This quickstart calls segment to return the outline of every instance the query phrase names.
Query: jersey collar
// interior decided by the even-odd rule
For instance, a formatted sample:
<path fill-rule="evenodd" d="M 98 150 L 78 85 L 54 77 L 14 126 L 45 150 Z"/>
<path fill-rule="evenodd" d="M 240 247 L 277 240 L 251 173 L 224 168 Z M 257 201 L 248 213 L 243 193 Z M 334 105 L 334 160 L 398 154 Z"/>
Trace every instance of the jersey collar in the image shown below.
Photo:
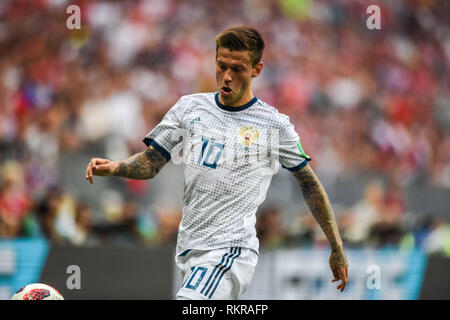
<path fill-rule="evenodd" d="M 256 96 L 251 100 L 247 103 L 241 106 L 235 107 L 230 106 L 226 106 L 220 103 L 219 98 L 219 94 L 220 93 L 216 92 L 215 97 L 216 104 L 222 109 L 228 111 L 241 111 L 246 109 L 253 105 L 258 99 Z"/>

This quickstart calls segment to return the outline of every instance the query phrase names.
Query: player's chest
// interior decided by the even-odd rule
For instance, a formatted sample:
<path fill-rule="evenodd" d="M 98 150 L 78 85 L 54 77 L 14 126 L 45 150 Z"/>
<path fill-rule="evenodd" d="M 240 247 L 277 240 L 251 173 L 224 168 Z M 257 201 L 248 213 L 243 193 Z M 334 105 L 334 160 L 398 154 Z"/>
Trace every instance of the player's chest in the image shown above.
<path fill-rule="evenodd" d="M 204 138 L 223 143 L 227 145 L 233 145 L 245 147 L 256 146 L 265 144 L 270 137 L 273 130 L 269 127 L 265 125 L 265 121 L 247 116 L 240 116 L 232 114 L 192 112 L 185 121 L 186 133 L 192 138 L 196 137 L 198 139 Z"/>
<path fill-rule="evenodd" d="M 194 161 L 198 164 L 202 164 L 214 169 L 221 164 L 225 164 L 225 159 L 231 163 L 239 162 L 245 158 L 248 163 L 248 158 L 263 159 L 269 155 L 273 137 L 270 128 L 265 127 L 263 122 L 257 120 L 244 117 L 226 116 L 213 114 L 211 115 L 194 114 L 186 122 L 186 147 L 192 153 Z"/>

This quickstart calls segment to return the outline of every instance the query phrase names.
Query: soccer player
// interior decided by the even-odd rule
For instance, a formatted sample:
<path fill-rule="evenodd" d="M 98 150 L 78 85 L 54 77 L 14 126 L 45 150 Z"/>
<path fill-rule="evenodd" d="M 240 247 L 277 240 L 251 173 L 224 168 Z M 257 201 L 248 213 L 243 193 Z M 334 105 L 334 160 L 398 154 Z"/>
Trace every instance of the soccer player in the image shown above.
<path fill-rule="evenodd" d="M 115 176 L 133 179 L 149 179 L 155 176 L 170 159 L 184 162 L 184 176 L 183 214 L 178 233 L 176 251 L 176 263 L 182 272 L 183 282 L 176 296 L 177 299 L 237 299 L 248 286 L 253 276 L 259 255 L 259 246 L 255 226 L 257 208 L 265 198 L 272 176 L 276 171 L 276 163 L 291 171 L 301 188 L 305 201 L 332 246 L 329 263 L 333 276 L 332 282 L 341 281 L 337 288 L 342 292 L 348 281 L 348 264 L 332 208 L 325 190 L 308 163 L 311 159 L 303 152 L 299 137 L 288 117 L 254 96 L 251 88 L 252 80 L 261 73 L 263 66 L 261 59 L 265 44 L 258 31 L 250 27 L 242 26 L 227 29 L 216 37 L 216 72 L 217 92 L 192 94 L 181 97 L 160 122 L 143 140 L 148 149 L 125 160 L 115 161 L 94 157 L 87 166 L 86 177 L 93 184 L 93 176 Z M 184 158 L 179 157 L 182 148 Z"/>

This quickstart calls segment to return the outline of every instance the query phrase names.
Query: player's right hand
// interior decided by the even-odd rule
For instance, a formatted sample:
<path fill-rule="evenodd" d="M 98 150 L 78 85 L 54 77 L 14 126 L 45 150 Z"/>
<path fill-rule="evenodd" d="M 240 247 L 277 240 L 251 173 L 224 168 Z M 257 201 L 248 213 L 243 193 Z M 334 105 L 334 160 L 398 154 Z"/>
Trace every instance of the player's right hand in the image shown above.
<path fill-rule="evenodd" d="M 93 157 L 87 166 L 86 171 L 86 175 L 85 179 L 88 180 L 92 185 L 93 181 L 93 177 L 94 175 L 101 176 L 107 176 L 113 174 L 117 167 L 117 164 L 107 159 L 98 158 L 94 158 Z"/>

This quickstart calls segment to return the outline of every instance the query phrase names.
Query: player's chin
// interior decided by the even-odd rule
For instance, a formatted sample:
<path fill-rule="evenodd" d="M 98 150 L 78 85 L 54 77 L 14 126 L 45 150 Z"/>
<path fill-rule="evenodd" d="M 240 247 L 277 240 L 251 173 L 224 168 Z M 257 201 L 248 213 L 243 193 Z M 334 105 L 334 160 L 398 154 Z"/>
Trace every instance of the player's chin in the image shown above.
<path fill-rule="evenodd" d="M 224 94 L 220 93 L 221 98 L 225 105 L 230 105 L 234 103 L 235 101 L 235 95 L 234 93 L 228 94 Z"/>

